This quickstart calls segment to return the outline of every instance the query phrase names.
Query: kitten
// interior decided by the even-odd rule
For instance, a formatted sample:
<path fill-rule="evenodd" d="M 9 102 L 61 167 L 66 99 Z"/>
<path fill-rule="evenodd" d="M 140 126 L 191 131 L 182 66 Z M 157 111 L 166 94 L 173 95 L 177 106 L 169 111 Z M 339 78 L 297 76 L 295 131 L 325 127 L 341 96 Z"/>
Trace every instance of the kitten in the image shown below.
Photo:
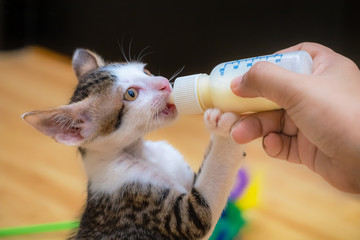
<path fill-rule="evenodd" d="M 224 208 L 243 157 L 243 147 L 235 143 L 230 136 L 231 129 L 239 119 L 237 115 L 230 113 L 222 113 L 216 109 L 207 110 L 204 116 L 205 123 L 212 134 L 211 146 L 198 174 L 194 174 L 181 155 L 164 141 L 154 142 L 142 140 L 145 133 L 170 123 L 176 119 L 177 113 L 176 107 L 168 103 L 169 96 L 172 90 L 168 80 L 163 77 L 151 75 L 145 68 L 145 64 L 137 62 L 106 64 L 100 56 L 88 50 L 79 49 L 74 54 L 72 64 L 79 82 L 69 104 L 48 110 L 30 112 L 23 115 L 24 120 L 43 133 L 64 144 L 77 146 L 82 156 L 88 178 L 88 195 L 86 204 L 75 239 L 204 239 L 209 238 Z"/>

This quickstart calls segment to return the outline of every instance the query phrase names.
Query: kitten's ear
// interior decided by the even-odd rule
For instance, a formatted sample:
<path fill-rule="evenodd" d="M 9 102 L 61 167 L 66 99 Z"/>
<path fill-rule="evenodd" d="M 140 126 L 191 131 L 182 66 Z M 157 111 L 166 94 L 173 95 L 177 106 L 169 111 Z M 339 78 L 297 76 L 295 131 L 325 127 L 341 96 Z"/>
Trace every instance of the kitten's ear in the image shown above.
<path fill-rule="evenodd" d="M 95 129 L 94 124 L 92 123 L 90 114 L 84 109 L 87 109 L 82 102 L 78 102 L 80 103 L 75 103 L 48 110 L 38 111 L 33 111 L 25 114 L 21 117 L 28 123 L 44 134 L 51 137 L 60 143 L 68 145 L 79 145 L 87 139 L 94 133 Z"/>
<path fill-rule="evenodd" d="M 74 54 L 73 57 L 72 62 L 73 68 L 78 78 L 78 79 L 85 74 L 89 72 L 105 65 L 104 61 L 100 56 L 95 53 L 85 49 L 77 49 Z"/>

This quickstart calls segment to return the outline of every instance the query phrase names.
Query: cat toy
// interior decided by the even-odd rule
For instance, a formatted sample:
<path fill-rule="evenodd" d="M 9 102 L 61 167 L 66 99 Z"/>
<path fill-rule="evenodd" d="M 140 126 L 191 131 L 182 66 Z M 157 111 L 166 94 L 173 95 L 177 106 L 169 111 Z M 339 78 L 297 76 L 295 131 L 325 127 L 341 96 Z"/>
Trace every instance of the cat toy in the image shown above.
<path fill-rule="evenodd" d="M 76 228 L 80 225 L 78 221 L 67 221 L 65 222 L 48 223 L 42 224 L 30 225 L 26 226 L 14 227 L 4 228 L 0 229 L 0 238 L 3 237 L 13 236 L 17 235 L 36 234 L 48 232 L 60 231 L 71 230 Z"/>
<path fill-rule="evenodd" d="M 251 180 L 248 173 L 245 168 L 241 168 L 238 173 L 236 182 L 230 195 L 227 205 L 212 234 L 209 240 L 232 240 L 236 238 L 239 239 L 238 235 L 241 229 L 245 226 L 246 222 L 243 216 L 243 212 L 247 209 L 254 207 L 258 203 L 258 198 L 260 182 L 260 174 L 256 174 Z"/>

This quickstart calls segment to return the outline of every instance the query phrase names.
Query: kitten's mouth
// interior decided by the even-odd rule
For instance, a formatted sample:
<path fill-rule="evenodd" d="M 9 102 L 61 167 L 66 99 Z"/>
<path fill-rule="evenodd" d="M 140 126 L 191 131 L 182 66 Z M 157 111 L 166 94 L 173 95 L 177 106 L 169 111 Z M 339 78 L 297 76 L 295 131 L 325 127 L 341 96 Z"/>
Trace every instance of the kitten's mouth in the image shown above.
<path fill-rule="evenodd" d="M 175 105 L 173 104 L 167 103 L 165 107 L 160 113 L 163 115 L 173 115 L 175 113 L 176 109 Z"/>

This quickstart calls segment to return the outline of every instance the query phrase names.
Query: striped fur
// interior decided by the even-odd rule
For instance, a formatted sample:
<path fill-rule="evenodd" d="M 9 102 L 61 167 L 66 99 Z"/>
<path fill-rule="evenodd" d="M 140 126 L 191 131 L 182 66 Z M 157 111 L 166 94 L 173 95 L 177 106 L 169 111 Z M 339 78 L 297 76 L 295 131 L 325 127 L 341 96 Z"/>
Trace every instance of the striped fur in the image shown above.
<path fill-rule="evenodd" d="M 77 235 L 77 239 L 100 239 L 106 236 L 106 239 L 171 239 L 199 239 L 210 229 L 211 217 L 211 212 L 205 200 L 194 188 L 190 194 L 180 194 L 167 188 L 161 189 L 150 184 L 130 183 L 122 187 L 113 194 L 97 194 L 89 191 L 86 209 L 81 221 L 80 229 Z"/>

